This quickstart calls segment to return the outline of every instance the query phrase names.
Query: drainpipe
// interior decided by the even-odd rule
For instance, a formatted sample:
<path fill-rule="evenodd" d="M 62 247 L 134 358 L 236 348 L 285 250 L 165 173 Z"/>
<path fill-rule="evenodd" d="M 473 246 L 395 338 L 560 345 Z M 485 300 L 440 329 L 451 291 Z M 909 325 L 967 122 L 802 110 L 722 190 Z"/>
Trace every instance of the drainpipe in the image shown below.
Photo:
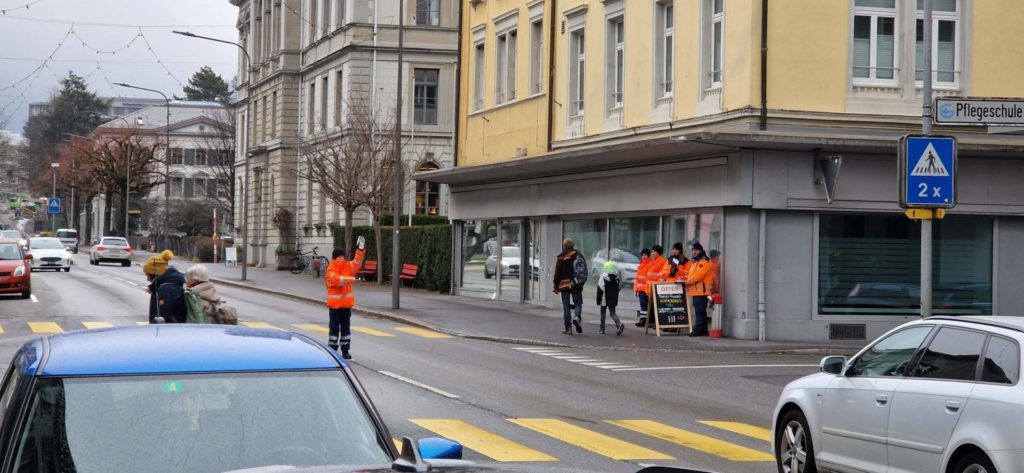
<path fill-rule="evenodd" d="M 762 342 L 766 341 L 765 319 L 766 314 L 765 303 L 765 276 L 766 264 L 765 260 L 766 226 L 766 210 L 763 209 L 760 211 L 758 243 L 758 303 L 757 307 L 758 327 L 758 340 Z"/>
<path fill-rule="evenodd" d="M 463 21 L 464 10 L 467 6 L 463 5 L 458 9 L 458 36 L 457 43 L 456 60 L 454 64 L 454 108 L 452 130 L 452 167 L 458 167 L 458 146 L 461 98 L 461 79 L 459 65 L 462 58 L 463 48 L 463 32 L 464 28 Z M 448 191 L 450 194 L 450 187 Z"/>
<path fill-rule="evenodd" d="M 761 105 L 759 124 L 759 129 L 763 131 L 767 129 L 767 80 L 768 30 L 768 0 L 761 0 L 761 55 L 760 59 L 761 65 L 761 79 L 760 83 Z"/>
<path fill-rule="evenodd" d="M 554 110 L 553 112 L 554 102 L 553 96 L 555 53 L 555 41 L 557 36 L 558 26 L 558 22 L 556 17 L 557 7 L 557 0 L 550 0 L 551 7 L 549 20 L 550 24 L 548 67 L 547 102 L 548 113 L 547 120 L 547 138 L 546 143 L 548 152 L 552 152 Z"/>

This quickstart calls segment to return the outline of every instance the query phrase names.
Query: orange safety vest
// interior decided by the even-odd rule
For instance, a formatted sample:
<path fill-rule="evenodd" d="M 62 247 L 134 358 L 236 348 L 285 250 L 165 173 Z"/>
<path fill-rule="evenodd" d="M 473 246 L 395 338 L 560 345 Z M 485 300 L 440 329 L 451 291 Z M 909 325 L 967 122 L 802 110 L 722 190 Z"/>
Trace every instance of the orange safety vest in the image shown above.
<path fill-rule="evenodd" d="M 717 294 L 721 292 L 720 269 L 720 263 L 714 260 L 710 260 L 711 268 L 711 272 L 713 276 L 713 282 L 711 290 L 711 294 Z"/>
<path fill-rule="evenodd" d="M 653 285 L 667 281 L 669 278 L 670 264 L 664 257 L 659 255 L 658 257 L 652 258 L 647 267 L 646 276 L 647 288 L 646 293 L 651 297 L 653 293 Z"/>
<path fill-rule="evenodd" d="M 356 272 L 361 268 L 365 252 L 361 249 L 356 251 L 355 259 L 351 262 L 342 257 L 332 260 L 328 268 L 325 280 L 327 292 L 326 304 L 329 308 L 336 309 L 353 308 L 355 301 L 353 290 L 353 284 Z"/>
<path fill-rule="evenodd" d="M 689 271 L 692 266 L 692 262 L 688 259 L 686 262 L 678 266 L 676 277 L 674 281 L 680 283 L 685 283 L 687 276 Z"/>
<path fill-rule="evenodd" d="M 638 265 L 633 285 L 634 292 L 637 293 L 646 292 L 647 285 L 646 283 L 647 277 L 646 272 L 650 261 L 650 257 L 644 256 Z"/>
<path fill-rule="evenodd" d="M 686 279 L 686 293 L 690 296 L 706 296 L 711 294 L 714 283 L 714 274 L 712 270 L 712 263 L 707 258 L 702 258 L 697 261 L 692 263 Z"/>

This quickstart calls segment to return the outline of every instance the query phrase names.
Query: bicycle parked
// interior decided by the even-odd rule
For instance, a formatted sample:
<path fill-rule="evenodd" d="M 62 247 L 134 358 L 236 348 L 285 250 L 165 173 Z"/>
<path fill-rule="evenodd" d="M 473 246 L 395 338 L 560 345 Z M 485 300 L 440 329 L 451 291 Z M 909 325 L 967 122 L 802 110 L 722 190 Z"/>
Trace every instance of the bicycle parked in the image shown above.
<path fill-rule="evenodd" d="M 327 258 L 317 253 L 318 247 L 314 247 L 311 251 L 303 253 L 296 249 L 296 255 L 289 261 L 289 271 L 293 274 L 301 274 L 308 269 L 312 269 L 318 278 L 323 270 L 327 267 Z"/>

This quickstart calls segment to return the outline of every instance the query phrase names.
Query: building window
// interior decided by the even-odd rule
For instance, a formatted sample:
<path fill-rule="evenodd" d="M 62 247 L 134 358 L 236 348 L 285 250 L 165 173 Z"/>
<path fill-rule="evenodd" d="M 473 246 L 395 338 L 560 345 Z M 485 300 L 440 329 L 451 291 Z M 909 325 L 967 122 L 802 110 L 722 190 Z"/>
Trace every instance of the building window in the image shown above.
<path fill-rule="evenodd" d="M 438 215 L 440 211 L 440 184 L 434 182 L 416 181 L 415 214 L 420 215 Z M 417 168 L 417 172 L 437 170 L 441 168 L 437 164 L 431 161 L 427 161 Z"/>
<path fill-rule="evenodd" d="M 959 52 L 959 17 L 957 0 L 934 0 L 933 5 L 932 42 L 932 58 L 933 84 L 948 87 L 955 87 L 959 81 L 959 67 L 960 63 Z M 917 9 L 915 55 L 915 79 L 919 85 L 923 82 L 924 67 L 924 60 L 923 56 L 924 46 L 923 0 L 917 0 Z"/>
<path fill-rule="evenodd" d="M 252 104 L 253 102 L 253 138 L 257 143 L 260 142 L 262 137 L 261 132 L 260 124 L 261 119 L 260 110 L 260 101 L 258 98 L 254 98 Z"/>
<path fill-rule="evenodd" d="M 311 44 L 316 41 L 319 35 L 317 24 L 318 18 L 318 6 L 319 0 L 309 0 L 310 8 L 308 17 L 309 33 L 309 43 Z"/>
<path fill-rule="evenodd" d="M 499 104 L 514 100 L 516 96 L 515 89 L 516 60 L 517 54 L 517 33 L 514 29 L 499 34 L 497 37 L 496 86 L 496 103 Z"/>
<path fill-rule="evenodd" d="M 340 67 L 335 74 L 334 120 L 334 124 L 337 128 L 342 126 L 342 114 L 344 101 L 343 84 L 344 86 L 343 75 L 343 71 Z"/>
<path fill-rule="evenodd" d="M 656 79 L 656 89 L 660 97 L 669 97 L 673 94 L 674 64 L 674 7 L 672 3 L 658 3 L 657 8 L 655 22 L 657 28 L 655 50 L 655 68 L 654 75 Z"/>
<path fill-rule="evenodd" d="M 607 85 L 609 97 L 609 108 L 614 109 L 621 108 L 623 103 L 624 61 L 624 17 L 619 17 L 608 21 L 608 36 L 607 69 L 609 76 L 607 81 Z"/>
<path fill-rule="evenodd" d="M 180 148 L 170 148 L 170 156 L 169 165 L 183 165 L 183 150 Z"/>
<path fill-rule="evenodd" d="M 183 193 L 184 181 L 184 177 L 178 177 L 172 176 L 169 181 L 170 189 L 169 193 L 171 197 L 182 197 Z"/>
<path fill-rule="evenodd" d="M 852 75 L 856 82 L 883 82 L 895 84 L 898 67 L 898 48 L 894 47 L 897 34 L 897 15 L 896 0 L 855 0 L 853 32 L 853 64 Z"/>
<path fill-rule="evenodd" d="M 207 149 L 195 149 L 195 166 L 208 166 L 207 159 Z"/>
<path fill-rule="evenodd" d="M 439 26 L 440 22 L 440 0 L 417 0 L 416 7 L 416 25 L 423 26 Z"/>
<path fill-rule="evenodd" d="M 530 50 L 530 94 L 537 94 L 542 91 L 543 79 L 543 53 L 544 39 L 543 20 L 539 19 L 531 23 Z"/>
<path fill-rule="evenodd" d="M 315 82 L 311 82 L 309 85 L 309 93 L 307 99 L 307 133 L 312 134 L 315 129 L 315 108 L 316 86 Z"/>
<path fill-rule="evenodd" d="M 580 28 L 572 32 L 570 38 L 570 97 L 572 101 L 570 112 L 574 116 L 578 116 L 584 113 L 585 105 L 584 101 L 585 95 L 585 35 L 584 29 Z"/>
<path fill-rule="evenodd" d="M 346 21 L 345 14 L 346 4 L 345 0 L 336 0 L 337 2 L 336 7 L 335 5 L 337 26 L 340 27 L 344 25 Z"/>
<path fill-rule="evenodd" d="M 332 17 L 331 12 L 331 0 L 323 0 L 322 17 L 321 24 L 324 31 L 323 33 L 325 36 L 327 32 L 332 30 L 331 25 L 331 21 Z"/>
<path fill-rule="evenodd" d="M 721 87 L 723 76 L 723 48 L 724 26 L 724 0 L 707 0 L 710 8 L 707 13 L 706 22 L 708 33 L 705 62 L 708 68 L 707 77 L 706 88 L 716 88 Z"/>
<path fill-rule="evenodd" d="M 326 130 L 327 124 L 328 103 L 329 97 L 329 88 L 328 86 L 329 78 L 326 74 L 322 79 L 320 107 L 320 112 L 319 116 L 320 124 L 319 128 Z"/>
<path fill-rule="evenodd" d="M 437 107 L 439 75 L 439 70 L 435 69 L 417 69 L 414 69 L 414 124 L 421 125 L 437 125 Z"/>
<path fill-rule="evenodd" d="M 818 312 L 823 315 L 846 314 L 875 315 L 918 315 L 920 298 L 920 233 L 918 224 L 900 215 L 820 214 L 819 219 L 818 280 Z M 992 218 L 955 216 L 936 221 L 933 246 L 933 302 L 935 315 L 971 315 L 992 313 Z"/>
<path fill-rule="evenodd" d="M 183 153 L 184 155 L 184 166 L 195 166 L 196 149 L 184 149 Z"/>
<path fill-rule="evenodd" d="M 484 71 L 485 63 L 485 50 L 484 43 L 481 42 L 475 45 L 474 64 L 474 110 L 481 110 L 484 106 L 484 87 L 485 75 Z"/>
<path fill-rule="evenodd" d="M 272 139 L 276 138 L 277 109 L 277 100 L 278 94 L 275 90 L 272 95 L 271 105 L 271 120 L 269 125 L 270 137 Z"/>

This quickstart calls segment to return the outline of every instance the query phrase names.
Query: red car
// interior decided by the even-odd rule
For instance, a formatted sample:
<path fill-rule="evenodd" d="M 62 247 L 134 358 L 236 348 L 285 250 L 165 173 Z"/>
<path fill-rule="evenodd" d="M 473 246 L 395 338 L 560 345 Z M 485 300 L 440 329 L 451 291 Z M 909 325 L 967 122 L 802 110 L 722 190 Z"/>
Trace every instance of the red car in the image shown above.
<path fill-rule="evenodd" d="M 18 240 L 2 239 L 0 243 L 0 294 L 20 293 L 23 300 L 31 297 L 31 266 L 25 261 L 31 256 L 24 253 Z"/>

